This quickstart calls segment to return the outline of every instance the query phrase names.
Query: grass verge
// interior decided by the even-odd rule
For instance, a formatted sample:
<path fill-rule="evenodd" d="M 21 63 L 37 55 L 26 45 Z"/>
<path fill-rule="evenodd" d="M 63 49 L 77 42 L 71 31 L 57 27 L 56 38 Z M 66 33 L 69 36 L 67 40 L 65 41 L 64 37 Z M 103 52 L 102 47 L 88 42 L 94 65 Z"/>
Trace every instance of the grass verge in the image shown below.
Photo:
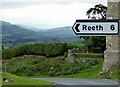
<path fill-rule="evenodd" d="M 118 80 L 119 79 L 119 75 L 120 73 L 117 66 L 115 66 L 111 67 L 108 73 L 102 76 L 99 76 L 99 74 L 102 70 L 103 65 L 103 61 L 105 60 L 101 59 L 99 60 L 99 64 L 96 65 L 91 67 L 88 69 L 86 69 L 82 70 L 75 74 L 67 75 L 56 76 L 52 76 L 53 79 L 54 78 L 73 78 L 88 79 L 107 79 Z M 51 78 L 52 77 L 47 76 L 40 75 L 42 76 L 33 76 L 32 78 L 42 77 L 43 78 Z M 120 67 L 119 68 L 120 70 Z"/>
<path fill-rule="evenodd" d="M 56 85 L 54 83 L 51 83 L 51 82 L 42 81 L 41 80 L 39 81 L 39 80 L 33 80 L 34 79 L 26 78 L 26 77 L 20 77 L 20 76 L 17 76 L 7 73 L 4 72 L 2 73 L 2 78 L 12 78 L 13 79 L 13 82 L 9 82 L 8 83 L 3 81 L 2 81 L 2 84 L 3 86 L 2 87 L 8 87 L 7 85 L 11 85 L 11 86 L 9 86 L 9 87 L 13 87 L 13 86 L 15 87 L 16 84 L 16 87 L 18 87 L 19 85 L 22 85 L 22 87 L 25 86 L 26 87 L 26 86 L 30 86 L 31 85 L 31 87 L 33 87 L 33 85 L 36 85 L 34 87 L 38 86 L 37 87 L 42 87 L 42 86 L 45 86 L 45 87 L 52 87 L 53 85 Z M 20 87 L 21 87 L 21 86 Z"/>
<path fill-rule="evenodd" d="M 32 78 L 38 78 L 36 77 L 40 78 L 38 77 L 47 78 L 52 78 L 50 77 L 55 78 L 79 78 L 84 79 L 88 78 L 86 79 L 100 78 L 99 75 L 99 74 L 102 70 L 103 63 L 103 59 L 100 59 L 99 62 L 100 63 L 96 65 L 91 67 L 88 69 L 81 70 L 77 73 L 75 74 L 67 75 L 53 76 L 42 76 L 44 75 L 38 76 L 32 76 Z"/>
<path fill-rule="evenodd" d="M 74 53 L 75 57 L 78 58 L 103 58 L 104 54 L 102 53 Z"/>
<path fill-rule="evenodd" d="M 100 63 L 96 65 L 91 67 L 88 69 L 82 70 L 78 73 L 77 74 L 69 75 L 65 76 L 66 78 L 77 78 L 86 79 L 87 78 L 88 79 L 99 78 L 99 74 L 102 68 L 103 62 L 102 58 L 100 61 L 99 59 Z M 64 76 L 60 76 L 60 77 L 64 77 Z"/>
<path fill-rule="evenodd" d="M 116 80 L 120 80 L 120 70 L 119 72 L 120 68 L 119 66 L 113 66 L 109 69 L 108 73 L 104 74 L 106 75 L 101 76 L 101 78 L 111 79 Z"/>

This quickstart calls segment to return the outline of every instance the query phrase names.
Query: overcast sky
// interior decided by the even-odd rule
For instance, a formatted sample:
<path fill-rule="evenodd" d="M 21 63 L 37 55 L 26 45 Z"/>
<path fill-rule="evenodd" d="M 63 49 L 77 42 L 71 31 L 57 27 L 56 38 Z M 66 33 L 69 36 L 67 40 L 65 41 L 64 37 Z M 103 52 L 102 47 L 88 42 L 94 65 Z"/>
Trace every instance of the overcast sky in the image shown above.
<path fill-rule="evenodd" d="M 6 21 L 9 22 L 16 24 L 26 25 L 36 27 L 41 29 L 41 28 L 45 29 L 59 27 L 68 26 L 72 26 L 76 19 L 87 19 L 86 12 L 89 8 L 94 7 L 94 5 L 98 4 L 102 4 L 106 6 L 107 6 L 107 0 L 1 0 L 0 13 L 3 13 L 1 14 L 0 15 L 0 20 Z M 27 2 L 24 2 L 25 1 Z"/>

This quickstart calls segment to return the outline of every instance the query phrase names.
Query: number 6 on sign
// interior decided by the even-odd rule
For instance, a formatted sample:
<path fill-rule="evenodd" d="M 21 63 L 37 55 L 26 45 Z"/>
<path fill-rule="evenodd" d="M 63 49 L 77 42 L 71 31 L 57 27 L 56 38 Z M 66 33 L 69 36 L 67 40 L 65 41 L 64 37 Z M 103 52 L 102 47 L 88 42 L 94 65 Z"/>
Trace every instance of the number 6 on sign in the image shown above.
<path fill-rule="evenodd" d="M 111 30 L 115 30 L 115 25 L 111 25 L 110 28 Z"/>

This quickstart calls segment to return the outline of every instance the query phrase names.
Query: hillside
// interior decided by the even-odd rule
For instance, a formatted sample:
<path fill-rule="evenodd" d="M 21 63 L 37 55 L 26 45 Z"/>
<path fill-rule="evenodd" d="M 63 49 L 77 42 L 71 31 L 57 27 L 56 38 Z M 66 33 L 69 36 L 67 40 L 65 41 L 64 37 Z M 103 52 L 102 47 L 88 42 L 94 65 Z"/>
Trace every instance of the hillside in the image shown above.
<path fill-rule="evenodd" d="M 68 27 L 60 27 L 46 30 L 42 31 L 46 34 L 44 35 L 49 35 L 51 37 L 66 38 L 73 38 L 77 37 L 74 33 L 71 26 L 66 26 Z"/>
<path fill-rule="evenodd" d="M 2 23 L 2 40 L 3 44 L 14 44 L 12 43 L 16 44 L 25 43 L 34 41 L 38 41 L 41 40 L 42 42 L 43 39 L 43 37 L 42 33 L 38 32 L 40 33 L 38 33 L 34 31 L 28 30 L 19 26 L 14 25 L 7 22 L 1 21 Z"/>
<path fill-rule="evenodd" d="M 72 26 L 60 27 L 48 29 L 40 29 L 32 27 L 20 25 L 21 26 L 29 30 L 36 31 L 40 33 L 41 31 L 45 36 L 50 38 L 50 37 L 54 39 L 54 38 L 58 39 L 69 38 L 74 38 L 79 37 L 75 35 L 72 29 Z"/>
<path fill-rule="evenodd" d="M 60 27 L 46 30 L 42 30 L 42 32 L 43 32 L 45 36 L 53 39 L 53 41 L 61 42 L 74 43 L 79 43 L 83 40 L 82 39 L 80 40 L 79 36 L 76 36 L 73 31 L 71 26 L 66 26 L 68 27 Z"/>
<path fill-rule="evenodd" d="M 21 27 L 22 26 L 15 25 L 7 22 L 1 21 L 0 21 L 2 25 L 2 41 L 3 45 L 17 45 L 29 43 L 40 42 L 65 42 L 80 43 L 80 41 L 79 37 L 76 36 L 73 32 L 71 28 L 72 27 L 63 27 L 51 29 L 46 30 L 46 29 L 44 30 L 36 31 Z"/>

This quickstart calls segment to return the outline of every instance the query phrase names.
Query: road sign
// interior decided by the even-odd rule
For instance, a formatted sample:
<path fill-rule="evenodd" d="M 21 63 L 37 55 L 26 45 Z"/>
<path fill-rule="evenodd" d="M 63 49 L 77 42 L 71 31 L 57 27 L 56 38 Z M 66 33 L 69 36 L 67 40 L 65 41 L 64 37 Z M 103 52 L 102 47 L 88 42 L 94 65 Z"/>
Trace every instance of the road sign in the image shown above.
<path fill-rule="evenodd" d="M 72 28 L 73 28 L 73 32 L 74 31 L 76 35 L 117 35 L 119 32 L 119 24 L 118 20 L 76 20 L 76 21 Z"/>

